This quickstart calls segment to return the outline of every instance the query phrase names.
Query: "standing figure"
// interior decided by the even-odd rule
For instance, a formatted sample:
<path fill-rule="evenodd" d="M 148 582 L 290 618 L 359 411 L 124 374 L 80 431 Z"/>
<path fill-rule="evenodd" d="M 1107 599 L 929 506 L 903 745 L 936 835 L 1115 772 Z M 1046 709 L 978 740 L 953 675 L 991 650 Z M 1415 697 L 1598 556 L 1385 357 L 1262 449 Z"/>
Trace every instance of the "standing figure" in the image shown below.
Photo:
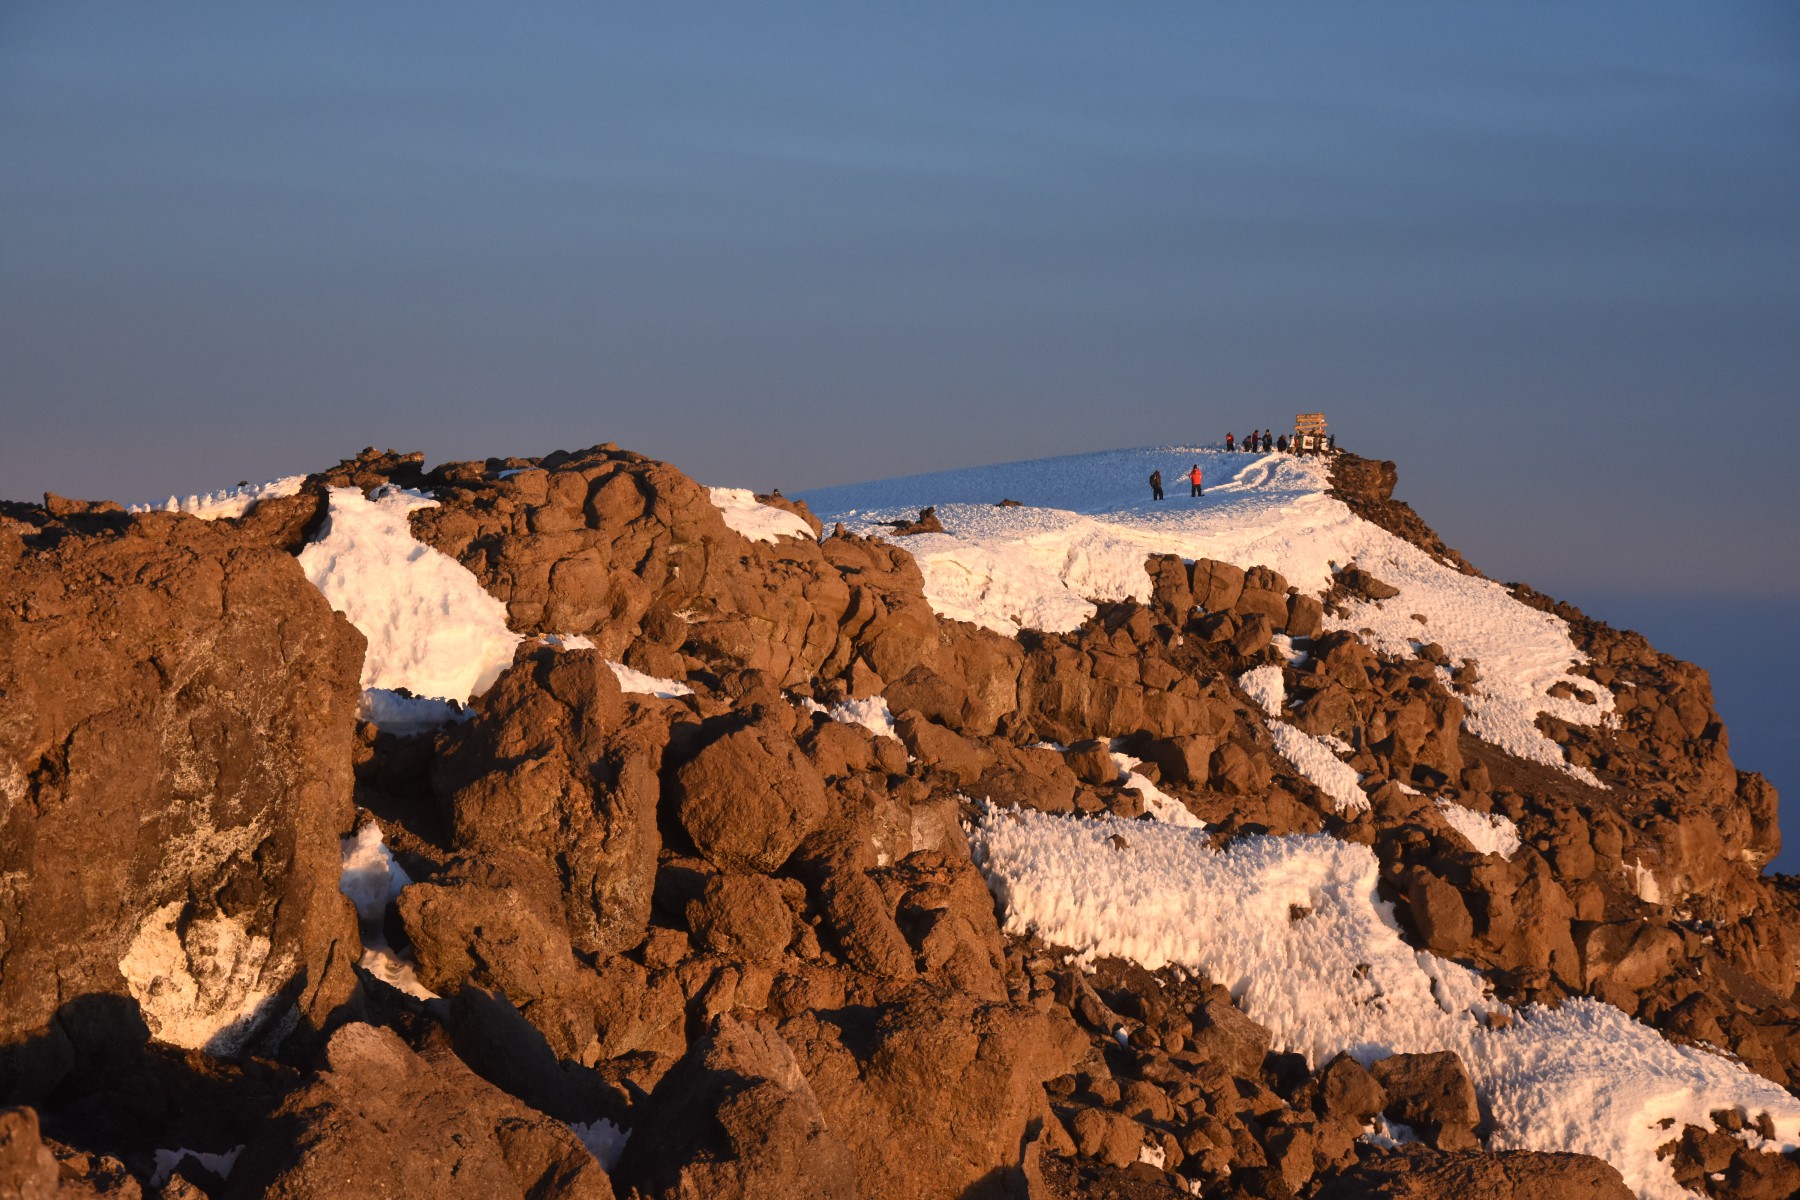
<path fill-rule="evenodd" d="M 1203 495 L 1203 472 L 1196 462 L 1188 474 L 1191 486 L 1191 497 L 1199 497 Z"/>
<path fill-rule="evenodd" d="M 1261 447 L 1263 452 L 1267 453 L 1271 451 L 1273 444 L 1272 434 L 1268 431 L 1264 431 L 1262 437 L 1262 442 Z"/>
<path fill-rule="evenodd" d="M 1285 454 L 1288 450 L 1288 438 L 1285 433 L 1277 439 L 1276 447 L 1278 451 Z"/>
<path fill-rule="evenodd" d="M 1162 476 L 1159 469 L 1153 471 L 1149 477 L 1149 482 L 1153 495 L 1153 500 L 1161 501 L 1164 497 Z"/>
<path fill-rule="evenodd" d="M 1234 450 L 1234 441 L 1233 434 L 1228 432 L 1225 437 L 1225 451 L 1230 452 Z"/>
<path fill-rule="evenodd" d="M 1257 450 L 1260 440 L 1260 430 L 1255 430 L 1249 437 L 1244 444 L 1245 450 L 1253 453 Z"/>

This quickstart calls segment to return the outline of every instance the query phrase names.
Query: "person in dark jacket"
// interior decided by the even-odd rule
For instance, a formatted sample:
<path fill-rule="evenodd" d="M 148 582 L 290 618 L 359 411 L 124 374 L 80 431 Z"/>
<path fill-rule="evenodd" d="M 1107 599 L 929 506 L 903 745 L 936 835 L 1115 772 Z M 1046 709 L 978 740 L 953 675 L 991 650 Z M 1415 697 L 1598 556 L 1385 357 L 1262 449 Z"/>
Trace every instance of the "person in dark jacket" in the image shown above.
<path fill-rule="evenodd" d="M 1283 434 L 1277 440 L 1276 447 L 1279 452 L 1284 453 L 1288 452 L 1288 440 L 1287 435 Z"/>
<path fill-rule="evenodd" d="M 1268 431 L 1264 431 L 1262 438 L 1262 450 L 1265 454 L 1272 449 L 1273 443 L 1272 435 Z"/>
<path fill-rule="evenodd" d="M 1152 472 L 1148 479 L 1153 495 L 1153 500 L 1160 500 L 1164 498 L 1162 477 L 1159 469 Z"/>
<path fill-rule="evenodd" d="M 1191 486 L 1191 497 L 1199 497 L 1203 495 L 1203 472 L 1196 462 L 1188 474 Z"/>

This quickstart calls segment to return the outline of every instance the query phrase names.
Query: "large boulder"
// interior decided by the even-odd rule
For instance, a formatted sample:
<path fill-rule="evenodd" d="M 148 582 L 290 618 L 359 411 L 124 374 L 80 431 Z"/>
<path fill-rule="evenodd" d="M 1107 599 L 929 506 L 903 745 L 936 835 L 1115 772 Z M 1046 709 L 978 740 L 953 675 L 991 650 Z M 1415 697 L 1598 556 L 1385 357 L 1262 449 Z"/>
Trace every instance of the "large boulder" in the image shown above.
<path fill-rule="evenodd" d="M 352 826 L 352 752 L 364 638 L 329 607 L 292 558 L 222 526 L 162 513 L 113 518 L 102 530 L 56 529 L 0 548 L 0 880 L 0 1046 L 12 1045 L 0 1092 L 19 1100 L 42 1092 L 71 1060 L 58 1008 L 85 996 L 129 996 L 156 1041 L 227 1054 L 286 1028 L 319 1029 L 354 992 L 355 914 L 338 890 L 340 836 Z"/>
<path fill-rule="evenodd" d="M 243 1150 L 224 1191 L 229 1200 L 330 1200 L 349 1195 L 380 1196 L 398 1200 L 523 1200 L 554 1196 L 559 1200 L 611 1200 L 613 1193 L 606 1172 L 569 1127 L 529 1108 L 482 1080 L 441 1044 L 417 1054 L 391 1030 L 350 1023 L 331 1036 L 324 1066 L 314 1081 L 294 1094 Z"/>
<path fill-rule="evenodd" d="M 787 726 L 771 717 L 729 732 L 707 744 L 676 772 L 676 811 L 683 827 L 704 856 L 724 870 L 767 873 L 777 869 L 825 816 L 827 805 L 824 781 L 796 744 Z"/>
<path fill-rule="evenodd" d="M 1494 1153 L 1447 1153 L 1420 1146 L 1406 1146 L 1397 1151 L 1366 1155 L 1358 1164 L 1332 1179 L 1316 1193 L 1317 1200 L 1440 1200 L 1447 1197 L 1479 1197 L 1483 1200 L 1630 1200 L 1634 1195 L 1616 1169 L 1605 1161 L 1588 1155 L 1511 1150 Z"/>
<path fill-rule="evenodd" d="M 527 650 L 476 703 L 474 719 L 456 728 L 446 739 L 434 769 L 433 787 L 450 805 L 454 851 L 467 859 L 499 862 L 534 859 L 558 896 L 556 918 L 575 950 L 603 957 L 641 942 L 649 919 L 660 840 L 657 821 L 660 763 L 667 723 L 653 713 L 637 718 L 624 699 L 615 674 L 596 650 Z"/>
<path fill-rule="evenodd" d="M 1460 1058 L 1452 1050 L 1427 1053 L 1394 1055 L 1372 1064 L 1370 1072 L 1389 1097 L 1385 1112 L 1396 1121 L 1416 1129 L 1433 1147 L 1443 1150 L 1468 1150 L 1478 1145 L 1473 1132 L 1481 1117 L 1474 1087 Z"/>

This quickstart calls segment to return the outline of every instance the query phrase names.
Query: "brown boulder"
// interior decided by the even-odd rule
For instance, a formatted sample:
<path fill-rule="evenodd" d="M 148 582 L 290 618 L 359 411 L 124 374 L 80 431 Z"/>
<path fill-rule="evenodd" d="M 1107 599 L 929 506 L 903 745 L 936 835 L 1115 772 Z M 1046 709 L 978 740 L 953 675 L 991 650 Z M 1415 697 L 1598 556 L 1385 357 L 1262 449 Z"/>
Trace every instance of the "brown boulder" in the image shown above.
<path fill-rule="evenodd" d="M 794 928 L 793 916 L 777 884 L 767 876 L 722 874 L 709 879 L 702 897 L 689 903 L 687 910 L 688 925 L 699 943 L 712 952 L 728 958 L 768 961 L 779 957 L 791 940 Z"/>
<path fill-rule="evenodd" d="M 1388 1094 L 1386 1113 L 1390 1118 L 1414 1128 L 1432 1146 L 1441 1150 L 1462 1150 L 1477 1147 L 1474 1129 L 1481 1119 L 1476 1093 L 1460 1058 L 1452 1051 L 1394 1055 L 1370 1065 L 1370 1073 Z"/>
<path fill-rule="evenodd" d="M 1191 567 L 1191 591 L 1195 605 L 1210 612 L 1232 611 L 1243 591 L 1246 575 L 1243 569 L 1232 564 L 1206 559 L 1197 559 Z"/>
<path fill-rule="evenodd" d="M 1085 739 L 1068 747 L 1065 753 L 1065 760 L 1079 779 L 1090 785 L 1101 786 L 1115 783 L 1120 777 L 1119 768 L 1111 756 L 1109 743 L 1095 739 Z"/>
<path fill-rule="evenodd" d="M 56 1157 L 40 1138 L 37 1113 L 29 1108 L 0 1109 L 0 1195 L 25 1200 L 54 1200 L 63 1195 L 60 1180 L 60 1169 Z"/>
<path fill-rule="evenodd" d="M 1322 1116 L 1352 1124 L 1360 1128 L 1388 1105 L 1386 1092 L 1372 1074 L 1357 1061 L 1346 1054 L 1338 1054 L 1319 1075 L 1318 1104 Z"/>
<path fill-rule="evenodd" d="M 294 1094 L 245 1148 L 228 1180 L 226 1196 L 270 1200 L 329 1200 L 348 1195 L 378 1195 L 398 1200 L 452 1198 L 519 1200 L 552 1194 L 564 1200 L 610 1200 L 613 1193 L 606 1173 L 568 1127 L 528 1108 L 482 1080 L 441 1045 L 416 1054 L 390 1030 L 352 1023 L 332 1035 L 324 1068 L 313 1082 Z"/>
<path fill-rule="evenodd" d="M 1408 891 L 1410 912 L 1427 949 L 1446 958 L 1467 956 L 1474 939 L 1474 923 L 1461 891 L 1428 871 L 1420 870 L 1413 875 Z"/>
<path fill-rule="evenodd" d="M 1603 1160 L 1586 1155 L 1512 1150 L 1495 1153 L 1446 1153 L 1421 1146 L 1407 1146 L 1398 1151 L 1373 1153 L 1326 1184 L 1317 1194 L 1318 1200 L 1441 1200 L 1448 1197 L 1478 1197 L 1482 1200 L 1629 1200 L 1634 1196 L 1616 1169 Z"/>
<path fill-rule="evenodd" d="M 641 1112 L 616 1174 L 635 1196 L 748 1200 L 780 1194 L 847 1199 L 858 1195 L 855 1160 L 843 1134 L 833 1129 L 792 1050 L 770 1018 L 716 1017 L 704 1038 L 659 1083 Z"/>
<path fill-rule="evenodd" d="M 766 873 L 776 870 L 827 813 L 824 780 L 801 752 L 785 726 L 769 718 L 711 741 L 676 773 L 676 814 L 701 853 L 724 870 Z"/>
<path fill-rule="evenodd" d="M 600 956 L 615 953 L 641 942 L 649 917 L 660 838 L 657 823 L 658 775 L 665 725 L 652 717 L 633 721 L 615 675 L 597 650 L 526 652 L 475 704 L 475 718 L 446 734 L 433 771 L 434 790 L 449 801 L 453 827 L 452 849 L 468 859 L 530 858 L 550 874 L 569 942 L 579 951 Z"/>
<path fill-rule="evenodd" d="M 1193 1014 L 1193 1032 L 1190 1039 L 1192 1050 L 1204 1060 L 1218 1064 L 1234 1075 L 1252 1078 L 1259 1076 L 1272 1042 L 1270 1033 L 1247 1016 L 1227 998 L 1222 995 L 1207 999 Z"/>

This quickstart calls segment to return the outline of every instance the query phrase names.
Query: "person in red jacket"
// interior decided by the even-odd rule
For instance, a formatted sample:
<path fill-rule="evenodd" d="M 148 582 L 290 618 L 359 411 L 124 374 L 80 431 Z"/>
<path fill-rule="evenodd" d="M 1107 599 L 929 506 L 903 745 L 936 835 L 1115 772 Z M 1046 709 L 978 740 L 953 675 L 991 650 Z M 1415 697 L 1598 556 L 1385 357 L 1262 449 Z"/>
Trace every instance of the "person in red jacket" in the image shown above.
<path fill-rule="evenodd" d="M 1203 472 L 1196 462 L 1192 467 L 1188 475 L 1190 480 L 1192 497 L 1199 497 L 1203 495 L 1202 483 L 1203 479 Z"/>
<path fill-rule="evenodd" d="M 1232 433 L 1228 432 L 1225 437 L 1225 449 L 1228 453 L 1234 450 L 1234 438 Z"/>

